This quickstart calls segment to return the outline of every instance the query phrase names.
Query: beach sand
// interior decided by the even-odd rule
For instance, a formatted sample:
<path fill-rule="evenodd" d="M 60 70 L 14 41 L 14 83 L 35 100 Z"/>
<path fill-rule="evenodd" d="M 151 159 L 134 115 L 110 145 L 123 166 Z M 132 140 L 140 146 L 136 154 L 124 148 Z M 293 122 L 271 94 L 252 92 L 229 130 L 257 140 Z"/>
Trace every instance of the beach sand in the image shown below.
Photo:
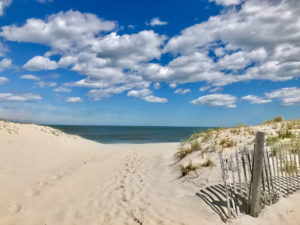
<path fill-rule="evenodd" d="M 116 144 L 106 145 L 94 142 L 75 136 L 65 134 L 53 128 L 31 124 L 22 124 L 0 121 L 0 225 L 56 225 L 145 224 L 187 225 L 212 224 L 223 224 L 220 217 L 198 194 L 201 188 L 222 182 L 220 175 L 220 169 L 218 164 L 212 168 L 203 168 L 196 177 L 180 178 L 179 166 L 174 164 L 174 154 L 178 151 L 179 143 L 129 144 Z M 242 216 L 229 222 L 233 224 L 273 224 L 300 224 L 300 193 L 296 193 L 263 210 L 259 218 L 253 218 L 249 216 Z"/>

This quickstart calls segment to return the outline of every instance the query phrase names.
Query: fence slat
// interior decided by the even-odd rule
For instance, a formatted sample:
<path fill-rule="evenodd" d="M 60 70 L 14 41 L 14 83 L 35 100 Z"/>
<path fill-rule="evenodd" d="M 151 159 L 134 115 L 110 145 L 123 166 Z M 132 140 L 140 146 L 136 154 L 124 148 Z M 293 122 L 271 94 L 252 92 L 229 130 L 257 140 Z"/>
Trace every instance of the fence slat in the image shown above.
<path fill-rule="evenodd" d="M 239 160 L 239 156 L 237 150 L 235 152 L 237 167 L 238 177 L 239 183 L 239 187 L 240 195 L 243 196 L 243 192 L 241 180 L 240 165 Z"/>
<path fill-rule="evenodd" d="M 231 214 L 230 203 L 228 190 L 227 183 L 225 176 L 225 170 L 223 157 L 221 152 L 220 151 L 219 156 L 221 165 L 222 175 L 224 183 L 225 193 L 226 193 L 227 209 L 227 214 L 228 212 L 227 216 L 230 217 L 231 217 Z"/>

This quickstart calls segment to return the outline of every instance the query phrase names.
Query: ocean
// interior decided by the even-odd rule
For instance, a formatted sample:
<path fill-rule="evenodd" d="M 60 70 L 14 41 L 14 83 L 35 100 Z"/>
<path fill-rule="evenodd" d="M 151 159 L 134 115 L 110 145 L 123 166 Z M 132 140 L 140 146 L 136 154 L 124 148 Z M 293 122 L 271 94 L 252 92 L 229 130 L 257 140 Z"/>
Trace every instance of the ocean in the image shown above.
<path fill-rule="evenodd" d="M 190 137 L 191 134 L 209 129 L 209 127 L 177 127 L 155 126 L 88 126 L 66 125 L 51 125 L 51 127 L 60 129 L 66 133 L 78 135 L 84 138 L 88 139 L 102 143 L 148 143 L 171 142 L 179 142 Z"/>

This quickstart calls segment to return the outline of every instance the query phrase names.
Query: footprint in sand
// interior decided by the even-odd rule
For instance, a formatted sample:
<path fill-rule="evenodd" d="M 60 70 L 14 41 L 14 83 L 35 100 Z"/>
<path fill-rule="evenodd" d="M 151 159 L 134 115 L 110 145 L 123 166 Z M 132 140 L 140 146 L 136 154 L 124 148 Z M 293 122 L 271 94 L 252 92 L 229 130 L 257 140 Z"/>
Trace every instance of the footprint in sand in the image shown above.
<path fill-rule="evenodd" d="M 19 203 L 12 203 L 7 206 L 7 211 L 11 213 L 19 213 L 21 211 L 22 207 Z"/>
<path fill-rule="evenodd" d="M 40 181 L 39 183 L 38 181 L 38 185 L 42 187 L 48 186 L 50 184 L 48 182 L 44 181 Z"/>
<path fill-rule="evenodd" d="M 27 197 L 32 197 L 36 196 L 40 194 L 39 190 L 33 189 L 28 189 L 28 191 L 27 189 L 25 193 Z"/>

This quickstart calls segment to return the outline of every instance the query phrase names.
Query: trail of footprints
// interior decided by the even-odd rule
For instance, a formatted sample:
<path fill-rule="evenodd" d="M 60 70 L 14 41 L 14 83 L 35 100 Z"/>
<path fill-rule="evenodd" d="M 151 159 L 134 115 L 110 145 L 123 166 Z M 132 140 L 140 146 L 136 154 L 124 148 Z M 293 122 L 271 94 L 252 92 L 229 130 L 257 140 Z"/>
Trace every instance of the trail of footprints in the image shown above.
<path fill-rule="evenodd" d="M 168 209 L 164 207 L 158 207 L 158 203 L 152 204 L 150 196 L 154 194 L 151 189 L 151 185 L 148 178 L 151 177 L 152 179 L 160 175 L 153 173 L 151 166 L 156 167 L 158 162 L 151 163 L 150 160 L 145 158 L 134 150 L 126 156 L 123 165 L 118 169 L 113 177 L 108 176 L 105 181 L 101 180 L 100 184 L 96 187 L 92 187 L 88 192 L 84 194 L 81 207 L 69 213 L 72 218 L 81 217 L 98 218 L 97 223 L 108 225 L 123 224 L 127 225 L 168 224 L 166 225 L 178 224 L 168 214 Z M 60 171 L 60 173 L 53 175 L 49 181 L 42 181 L 38 183 L 36 187 L 25 192 L 28 198 L 36 197 L 61 180 L 70 178 L 75 168 L 67 168 Z M 19 213 L 22 209 L 22 205 L 18 203 L 8 205 L 8 210 L 12 213 Z M 91 161 L 82 161 L 82 165 L 76 168 L 77 170 Z M 89 215 L 79 213 L 84 209 L 88 209 Z"/>
<path fill-rule="evenodd" d="M 105 210 L 101 212 L 104 217 L 100 224 L 152 224 L 175 224 L 175 221 L 168 219 L 168 215 L 164 215 L 163 213 L 165 209 L 157 209 L 151 203 L 149 196 L 151 193 L 151 188 L 147 182 L 147 178 L 149 174 L 146 166 L 147 160 L 134 151 L 125 157 L 124 165 L 117 172 L 114 178 L 107 182 L 107 186 L 103 188 L 103 196 L 102 202 L 107 204 L 103 207 Z"/>

